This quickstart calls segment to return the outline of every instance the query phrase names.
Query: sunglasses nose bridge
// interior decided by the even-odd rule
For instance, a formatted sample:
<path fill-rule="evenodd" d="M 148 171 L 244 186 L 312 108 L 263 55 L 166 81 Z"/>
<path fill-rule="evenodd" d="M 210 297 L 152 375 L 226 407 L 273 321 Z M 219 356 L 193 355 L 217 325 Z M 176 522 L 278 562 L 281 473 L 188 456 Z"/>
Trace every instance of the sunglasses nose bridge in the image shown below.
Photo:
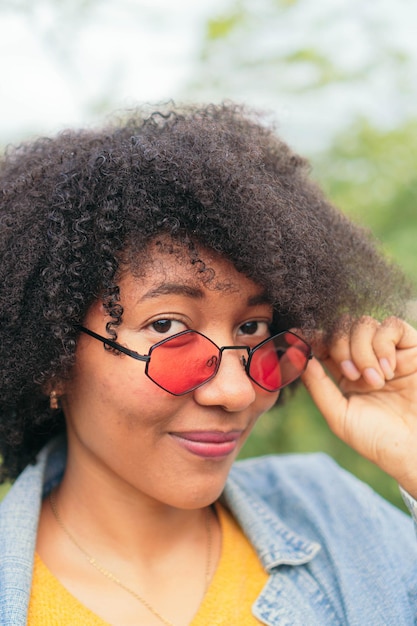
<path fill-rule="evenodd" d="M 243 354 L 240 355 L 240 360 L 242 365 L 245 370 L 247 370 L 249 358 L 250 350 L 251 349 L 247 346 L 222 346 L 219 350 L 220 358 L 221 360 L 222 355 L 225 350 L 238 350 L 246 352 L 246 356 Z"/>

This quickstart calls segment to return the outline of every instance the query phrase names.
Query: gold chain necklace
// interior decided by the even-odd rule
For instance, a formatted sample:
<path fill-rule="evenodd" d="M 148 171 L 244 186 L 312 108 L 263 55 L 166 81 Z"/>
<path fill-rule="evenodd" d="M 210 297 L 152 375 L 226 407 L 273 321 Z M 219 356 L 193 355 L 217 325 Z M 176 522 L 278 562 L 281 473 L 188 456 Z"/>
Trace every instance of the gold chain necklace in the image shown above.
<path fill-rule="evenodd" d="M 104 576 L 116 584 L 136 599 L 152 613 L 158 619 L 167 626 L 174 626 L 170 621 L 165 618 L 144 598 L 141 595 L 130 588 L 112 573 L 101 565 L 97 560 L 84 549 L 66 527 L 63 522 L 57 510 L 55 497 L 52 491 L 49 495 L 49 501 L 53 515 L 61 528 L 70 540 L 86 558 L 88 562 L 100 572 Z M 205 520 L 207 537 L 207 557 L 205 573 L 205 588 L 204 593 L 206 592 L 210 582 L 212 543 L 212 534 L 210 520 L 210 507 L 207 507 Z"/>

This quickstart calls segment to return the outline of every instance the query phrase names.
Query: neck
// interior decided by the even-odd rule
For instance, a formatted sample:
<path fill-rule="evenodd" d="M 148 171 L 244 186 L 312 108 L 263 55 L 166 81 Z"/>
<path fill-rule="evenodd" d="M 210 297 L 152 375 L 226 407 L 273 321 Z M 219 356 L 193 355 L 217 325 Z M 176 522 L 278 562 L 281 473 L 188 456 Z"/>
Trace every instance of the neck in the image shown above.
<path fill-rule="evenodd" d="M 153 560 L 167 553 L 171 547 L 193 537 L 200 542 L 204 537 L 206 507 L 191 509 L 184 509 L 167 505 L 138 492 L 135 488 L 122 482 L 113 483 L 98 472 L 88 473 L 78 466 L 75 472 L 69 465 L 55 496 L 60 513 L 67 526 L 81 539 L 90 546 L 91 550 L 114 549 L 122 556 L 131 559 L 133 554 L 140 554 L 142 558 Z"/>
<path fill-rule="evenodd" d="M 171 545 L 171 550 L 167 550 L 162 559 L 154 557 L 147 562 L 143 555 L 130 553 L 130 558 L 121 559 L 118 552 L 111 555 L 109 550 L 103 555 L 103 545 L 100 552 L 92 552 L 65 522 L 58 507 L 57 496 L 58 490 L 51 493 L 44 504 L 40 527 L 40 539 L 38 536 L 38 551 L 42 555 L 42 534 L 45 538 L 45 510 L 51 513 L 55 524 L 55 535 L 57 530 L 61 531 L 58 553 L 51 533 L 46 530 L 48 544 L 53 556 L 46 550 L 46 562 L 62 581 L 69 582 L 69 589 L 74 588 L 74 595 L 83 597 L 83 591 L 77 593 L 77 582 L 74 586 L 73 577 L 75 572 L 76 580 L 93 580 L 91 571 L 85 571 L 87 563 L 103 581 L 116 585 L 123 596 L 119 598 L 125 608 L 125 615 L 137 615 L 137 606 L 132 605 L 132 600 L 141 605 L 142 612 L 148 613 L 158 622 L 173 626 L 172 622 L 161 613 L 158 607 L 160 603 L 171 613 L 182 620 L 174 623 L 188 623 L 208 588 L 219 554 L 218 538 L 214 532 L 217 526 L 215 515 L 210 506 L 204 509 L 205 536 L 204 541 L 196 535 L 189 535 L 186 542 Z M 77 558 L 84 558 L 84 574 Z M 62 539 L 66 535 L 66 547 L 62 553 Z M 130 605 L 123 598 L 124 593 L 130 596 Z M 178 597 L 177 585 L 180 580 L 181 592 Z M 91 603 L 91 596 L 86 595 L 87 605 Z M 190 590 L 193 601 L 188 604 Z M 192 575 L 194 583 L 187 583 Z M 102 608 L 102 600 L 96 605 Z M 98 600 L 93 597 L 93 605 Z M 108 589 L 114 597 L 113 590 Z M 204 573 L 201 566 L 204 562 Z M 162 604 L 161 593 L 164 599 Z"/>

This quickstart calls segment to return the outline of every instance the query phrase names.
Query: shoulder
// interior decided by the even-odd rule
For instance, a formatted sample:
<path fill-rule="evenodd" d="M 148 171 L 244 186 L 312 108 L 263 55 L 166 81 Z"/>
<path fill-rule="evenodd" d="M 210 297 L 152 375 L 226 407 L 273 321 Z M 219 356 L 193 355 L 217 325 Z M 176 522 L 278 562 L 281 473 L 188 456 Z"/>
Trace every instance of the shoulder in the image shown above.
<path fill-rule="evenodd" d="M 410 603 L 416 592 L 417 551 L 412 520 L 407 515 L 385 501 L 368 486 L 338 466 L 336 462 L 324 454 L 266 456 L 237 462 L 232 470 L 224 495 L 225 503 L 231 510 L 266 567 L 277 574 L 276 581 L 283 581 L 282 575 L 288 576 L 287 580 L 308 581 L 309 590 L 315 584 L 334 602 L 340 601 L 340 615 L 352 615 L 349 623 L 360 623 L 363 616 L 366 623 L 410 623 Z M 278 569 L 278 565 L 305 565 L 305 568 L 292 568 Z M 384 621 L 387 611 L 396 617 Z M 407 613 L 407 621 L 400 616 Z M 372 622 L 372 615 L 377 615 Z"/>
<path fill-rule="evenodd" d="M 243 460 L 236 462 L 232 470 L 232 475 L 236 480 L 253 488 L 265 496 L 291 488 L 295 493 L 299 491 L 303 492 L 306 488 L 314 489 L 320 486 L 320 491 L 332 492 L 341 488 L 350 489 L 363 489 L 371 491 L 369 487 L 344 470 L 330 457 L 323 453 L 312 453 L 310 454 L 299 454 L 271 455 Z"/>
<path fill-rule="evenodd" d="M 406 562 L 414 568 L 417 557 L 414 528 L 412 518 L 386 501 L 365 484 L 338 466 L 336 462 L 324 454 L 312 454 L 268 456 L 237 462 L 232 471 L 225 495 L 235 516 L 240 520 L 250 517 L 259 517 L 259 511 L 264 511 L 266 517 L 295 534 L 321 546 L 321 558 L 332 558 L 336 553 L 339 561 L 349 563 L 361 559 L 365 550 L 370 559 L 384 567 L 397 567 L 400 561 L 405 568 Z"/>
<path fill-rule="evenodd" d="M 242 489 L 262 499 L 277 514 L 288 523 L 302 526 L 315 524 L 335 530 L 344 526 L 348 520 L 355 525 L 360 517 L 362 529 L 366 524 L 370 528 L 377 526 L 404 524 L 412 533 L 412 523 L 409 517 L 377 494 L 367 485 L 342 468 L 330 457 L 322 453 L 306 454 L 273 455 L 240 461 L 236 463 L 231 473 L 231 480 L 236 482 Z"/>

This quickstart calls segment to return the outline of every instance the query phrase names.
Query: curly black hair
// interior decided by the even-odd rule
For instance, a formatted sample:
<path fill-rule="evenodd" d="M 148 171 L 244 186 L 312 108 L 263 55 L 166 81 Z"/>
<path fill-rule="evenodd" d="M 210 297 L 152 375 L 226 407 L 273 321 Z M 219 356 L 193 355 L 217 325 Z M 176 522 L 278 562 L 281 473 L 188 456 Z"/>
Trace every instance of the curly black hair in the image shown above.
<path fill-rule="evenodd" d="M 46 390 L 56 381 L 66 379 L 73 365 L 78 328 L 92 302 L 100 297 L 114 322 L 108 329 L 114 337 L 123 312 L 118 300 L 118 272 L 121 264 L 143 258 L 143 252 L 154 238 L 166 235 L 188 248 L 191 258 L 201 245 L 229 258 L 238 270 L 264 287 L 274 307 L 277 328 L 323 329 L 329 339 L 339 328 L 341 319 L 346 312 L 355 317 L 367 313 L 379 316 L 401 312 L 401 304 L 408 296 L 407 287 L 399 271 L 383 258 L 368 233 L 356 226 L 327 202 L 319 188 L 308 179 L 309 163 L 291 151 L 261 115 L 229 102 L 219 105 L 197 106 L 163 105 L 157 112 L 144 108 L 121 114 L 100 130 L 65 131 L 54 138 L 42 138 L 7 150 L 0 164 L 1 207 L 0 212 L 0 304 L 1 309 L 0 371 L 0 452 L 3 461 L 1 479 L 13 479 L 53 435 L 65 428 L 62 412 L 50 409 Z"/>

